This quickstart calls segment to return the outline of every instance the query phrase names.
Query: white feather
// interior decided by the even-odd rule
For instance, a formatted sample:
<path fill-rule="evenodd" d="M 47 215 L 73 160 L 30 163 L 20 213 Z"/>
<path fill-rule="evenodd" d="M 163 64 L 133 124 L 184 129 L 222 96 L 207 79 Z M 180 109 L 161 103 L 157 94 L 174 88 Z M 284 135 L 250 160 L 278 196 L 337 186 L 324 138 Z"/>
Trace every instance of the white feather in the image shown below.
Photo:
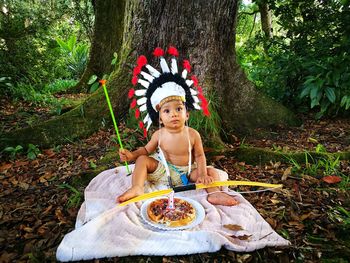
<path fill-rule="evenodd" d="M 193 103 L 194 108 L 198 110 L 201 110 L 201 108 L 198 103 Z"/>
<path fill-rule="evenodd" d="M 175 58 L 172 58 L 171 61 L 171 70 L 172 74 L 174 74 L 178 73 L 178 71 L 177 62 Z"/>
<path fill-rule="evenodd" d="M 143 98 L 138 99 L 137 102 L 138 105 L 142 105 L 146 103 L 147 102 L 147 98 L 145 97 L 141 97 Z"/>
<path fill-rule="evenodd" d="M 144 104 L 138 109 L 142 112 L 143 112 L 147 110 L 147 108 L 146 104 Z"/>
<path fill-rule="evenodd" d="M 160 59 L 160 65 L 163 73 L 169 73 L 170 71 L 170 70 L 166 61 L 162 56 Z"/>
<path fill-rule="evenodd" d="M 185 79 L 187 78 L 187 73 L 188 73 L 186 69 L 184 69 L 182 73 L 182 78 Z"/>
<path fill-rule="evenodd" d="M 193 98 L 195 103 L 198 103 L 199 101 L 198 97 L 194 95 L 194 96 L 191 97 Z"/>
<path fill-rule="evenodd" d="M 156 78 L 160 76 L 160 72 L 150 65 L 147 64 L 146 67 L 152 76 Z"/>
<path fill-rule="evenodd" d="M 135 91 L 136 96 L 144 96 L 146 94 L 147 90 L 148 89 L 140 89 Z M 191 93 L 192 95 L 192 92 Z"/>
<path fill-rule="evenodd" d="M 138 79 L 138 83 L 140 83 L 143 87 L 148 88 L 150 83 L 147 81 L 140 79 Z"/>
<path fill-rule="evenodd" d="M 186 83 L 189 87 L 193 84 L 193 80 L 187 80 L 185 81 Z"/>
<path fill-rule="evenodd" d="M 147 125 L 146 130 L 148 130 L 152 123 L 152 122 L 153 121 L 149 120 Z"/>
<path fill-rule="evenodd" d="M 191 95 L 196 95 L 199 93 L 197 91 L 191 88 L 190 89 Z"/>
<path fill-rule="evenodd" d="M 154 79 L 155 78 L 151 75 L 145 72 L 141 71 L 141 75 L 148 81 L 151 83 Z"/>
<path fill-rule="evenodd" d="M 143 123 L 145 123 L 149 121 L 150 120 L 151 120 L 149 116 L 149 114 L 147 114 L 143 120 Z"/>

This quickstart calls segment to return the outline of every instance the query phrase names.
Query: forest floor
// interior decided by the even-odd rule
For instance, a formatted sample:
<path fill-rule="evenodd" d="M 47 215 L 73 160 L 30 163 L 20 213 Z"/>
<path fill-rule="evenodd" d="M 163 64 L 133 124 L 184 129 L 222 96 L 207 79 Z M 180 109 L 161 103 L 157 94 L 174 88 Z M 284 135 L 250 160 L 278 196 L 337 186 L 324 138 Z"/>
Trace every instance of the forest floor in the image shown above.
<path fill-rule="evenodd" d="M 276 231 L 291 242 L 291 246 L 287 248 L 266 248 L 250 253 L 239 253 L 222 249 L 215 253 L 206 253 L 186 256 L 166 257 L 153 257 L 143 256 L 95 260 L 90 262 L 349 262 L 350 254 L 350 161 L 334 161 L 336 169 L 333 175 L 342 181 L 337 183 L 331 178 L 327 181 L 322 173 L 311 174 L 310 166 L 298 169 L 295 164 L 289 163 L 271 162 L 267 164 L 251 165 L 233 158 L 222 155 L 208 159 L 208 163 L 227 172 L 231 180 L 247 180 L 283 184 L 283 192 L 272 192 L 248 193 L 243 195 Z M 55 252 L 64 235 L 73 230 L 77 213 L 83 198 L 84 186 L 72 186 L 73 179 L 79 176 L 85 171 L 98 168 L 98 162 L 110 149 L 117 149 L 112 129 L 104 129 L 97 132 L 88 138 L 47 149 L 40 149 L 41 153 L 33 160 L 29 159 L 25 153 L 20 153 L 12 158 L 4 152 L 0 152 L 0 262 L 55 262 Z M 236 148 L 245 145 L 294 151 L 311 151 L 320 144 L 324 146 L 328 152 L 350 151 L 350 119 L 331 119 L 318 121 L 304 116 L 304 123 L 301 127 L 287 128 L 281 127 L 267 133 L 265 138 L 252 138 L 236 139 L 236 143 L 227 147 Z M 46 119 L 49 110 L 19 102 L 15 105 L 5 100 L 1 100 L 0 112 L 2 127 L 2 132 L 32 124 L 35 119 Z M 117 160 L 110 162 L 110 167 L 120 165 Z M 133 133 L 125 131 L 124 139 Z M 251 190 L 245 187 L 239 187 L 240 191 Z"/>

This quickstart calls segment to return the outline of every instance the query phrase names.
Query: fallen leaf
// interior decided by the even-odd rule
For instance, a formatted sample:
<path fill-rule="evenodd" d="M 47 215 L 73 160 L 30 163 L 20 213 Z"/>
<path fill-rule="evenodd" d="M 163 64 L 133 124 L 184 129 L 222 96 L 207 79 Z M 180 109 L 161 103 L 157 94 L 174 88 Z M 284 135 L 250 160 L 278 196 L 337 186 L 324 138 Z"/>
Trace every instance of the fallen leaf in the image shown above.
<path fill-rule="evenodd" d="M 230 230 L 235 231 L 239 231 L 244 229 L 241 227 L 241 226 L 233 224 L 227 224 L 222 226 L 224 226 L 224 227 Z"/>
<path fill-rule="evenodd" d="M 288 167 L 284 172 L 282 177 L 281 180 L 284 181 L 289 177 L 287 176 L 290 176 L 291 175 L 292 167 Z"/>
<path fill-rule="evenodd" d="M 67 222 L 67 221 L 62 212 L 61 209 L 56 209 L 55 212 L 55 214 L 57 218 L 60 222 L 60 224 L 66 224 Z"/>
<path fill-rule="evenodd" d="M 12 167 L 12 163 L 5 163 L 1 165 L 0 168 L 0 172 L 2 172 L 6 171 Z"/>
<path fill-rule="evenodd" d="M 27 161 L 16 161 L 15 163 L 15 167 L 19 167 L 28 165 L 29 162 Z"/>
<path fill-rule="evenodd" d="M 43 152 L 46 156 L 47 155 L 48 158 L 50 158 L 54 156 L 55 156 L 55 151 L 54 153 L 53 149 L 46 149 L 48 150 L 43 150 Z"/>
<path fill-rule="evenodd" d="M 329 184 L 333 184 L 337 183 L 341 181 L 341 177 L 337 176 L 326 176 L 322 178 L 323 181 Z"/>
<path fill-rule="evenodd" d="M 247 240 L 253 235 L 245 235 L 239 236 L 231 235 L 232 238 L 238 238 L 240 240 Z"/>

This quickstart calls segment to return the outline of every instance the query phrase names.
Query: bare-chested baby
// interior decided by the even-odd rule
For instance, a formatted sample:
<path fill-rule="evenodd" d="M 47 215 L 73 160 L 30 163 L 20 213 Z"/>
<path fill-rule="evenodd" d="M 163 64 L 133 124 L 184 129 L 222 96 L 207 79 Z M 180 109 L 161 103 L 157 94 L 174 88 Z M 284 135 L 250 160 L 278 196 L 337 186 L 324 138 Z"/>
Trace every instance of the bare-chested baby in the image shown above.
<path fill-rule="evenodd" d="M 192 182 L 208 184 L 219 180 L 219 175 L 215 169 L 206 166 L 206 160 L 200 135 L 196 130 L 185 125 L 186 120 L 189 118 L 189 112 L 187 111 L 183 101 L 175 98 L 171 100 L 164 100 L 158 105 L 159 111 L 159 120 L 162 127 L 154 133 L 150 141 L 143 147 L 131 152 L 125 149 L 119 151 L 121 161 L 136 161 L 132 177 L 132 184 L 131 188 L 117 198 L 117 201 L 123 202 L 144 193 L 144 184 L 146 180 L 157 182 L 166 179 L 164 166 L 160 160 L 150 154 L 155 152 L 159 143 L 166 160 L 169 165 L 169 169 L 172 174 L 171 178 L 174 184 L 181 184 L 180 175 L 182 171 L 186 171 L 189 160 L 190 151 L 194 162 L 191 166 L 193 168 L 188 176 L 189 181 Z M 207 200 L 213 204 L 230 206 L 239 204 L 234 198 L 226 193 L 220 191 L 216 188 L 207 188 L 208 196 Z"/>

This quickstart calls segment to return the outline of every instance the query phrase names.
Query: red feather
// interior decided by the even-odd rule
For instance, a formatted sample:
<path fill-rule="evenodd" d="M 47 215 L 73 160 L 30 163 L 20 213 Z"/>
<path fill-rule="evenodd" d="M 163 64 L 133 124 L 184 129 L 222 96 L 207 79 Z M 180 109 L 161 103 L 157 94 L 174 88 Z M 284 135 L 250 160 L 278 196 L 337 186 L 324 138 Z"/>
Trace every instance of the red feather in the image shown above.
<path fill-rule="evenodd" d="M 140 116 L 140 110 L 137 108 L 135 111 L 135 117 L 137 120 Z"/>
<path fill-rule="evenodd" d="M 204 104 L 207 105 L 208 103 L 206 99 L 202 93 L 200 93 L 199 92 L 198 97 L 201 101 L 203 105 Z"/>
<path fill-rule="evenodd" d="M 142 55 L 138 57 L 137 62 L 138 67 L 142 68 L 143 66 L 147 64 L 147 58 L 143 55 Z"/>
<path fill-rule="evenodd" d="M 153 53 L 154 56 L 159 57 L 164 56 L 164 50 L 159 47 L 155 48 L 155 49 Z"/>
<path fill-rule="evenodd" d="M 128 98 L 130 99 L 134 96 L 135 92 L 135 90 L 134 89 L 130 89 L 128 93 Z"/>
<path fill-rule="evenodd" d="M 196 76 L 192 75 L 191 78 L 195 87 L 199 86 L 198 85 L 198 80 Z"/>
<path fill-rule="evenodd" d="M 131 110 L 132 109 L 135 108 L 135 107 L 137 103 L 136 99 L 133 99 L 130 105 Z"/>
<path fill-rule="evenodd" d="M 203 114 L 206 116 L 210 116 L 210 113 L 207 107 L 204 107 L 203 110 Z"/>
<path fill-rule="evenodd" d="M 177 49 L 175 47 L 171 46 L 168 48 L 168 54 L 172 55 L 173 56 L 178 57 L 179 54 Z"/>
<path fill-rule="evenodd" d="M 203 91 L 201 87 L 199 86 L 198 85 L 197 89 L 199 93 L 203 93 Z"/>
<path fill-rule="evenodd" d="M 147 136 L 147 132 L 146 128 L 143 129 L 144 137 L 145 139 Z"/>
<path fill-rule="evenodd" d="M 183 68 L 185 68 L 190 74 L 191 70 L 191 66 L 188 60 L 183 60 Z"/>
<path fill-rule="evenodd" d="M 141 129 L 145 128 L 144 127 L 144 124 L 141 120 L 139 123 L 140 130 Z"/>
<path fill-rule="evenodd" d="M 137 76 L 133 76 L 132 81 L 132 83 L 135 87 L 138 82 L 138 80 Z"/>
<path fill-rule="evenodd" d="M 141 67 L 137 66 L 133 69 L 133 75 L 135 76 L 139 75 L 141 71 Z"/>

